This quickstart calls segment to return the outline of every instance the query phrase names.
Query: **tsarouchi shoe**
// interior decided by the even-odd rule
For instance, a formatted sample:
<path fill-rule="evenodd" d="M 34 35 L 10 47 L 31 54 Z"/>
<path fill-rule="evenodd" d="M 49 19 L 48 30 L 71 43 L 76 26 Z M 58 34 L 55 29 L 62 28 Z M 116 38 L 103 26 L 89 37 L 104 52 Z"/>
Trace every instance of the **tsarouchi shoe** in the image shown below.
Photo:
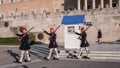
<path fill-rule="evenodd" d="M 46 57 L 44 57 L 44 60 L 50 60 Z"/>
<path fill-rule="evenodd" d="M 79 59 L 78 56 L 74 55 L 75 60 L 76 59 Z"/>
<path fill-rule="evenodd" d="M 59 60 L 59 58 L 54 58 L 54 60 Z"/>

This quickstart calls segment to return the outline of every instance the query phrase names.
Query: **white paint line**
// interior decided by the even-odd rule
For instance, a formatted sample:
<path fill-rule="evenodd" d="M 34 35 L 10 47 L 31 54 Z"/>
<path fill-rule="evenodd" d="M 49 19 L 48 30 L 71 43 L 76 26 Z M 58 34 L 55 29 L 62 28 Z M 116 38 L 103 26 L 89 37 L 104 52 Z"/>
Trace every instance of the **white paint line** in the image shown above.
<path fill-rule="evenodd" d="M 9 64 L 3 65 L 0 66 L 0 68 L 7 68 L 17 66 L 29 64 L 42 61 L 43 60 L 38 59 L 34 59 L 36 60 L 32 60 L 31 62 L 23 62 L 22 64 L 16 63 Z"/>
<path fill-rule="evenodd" d="M 12 45 L 0 45 L 0 47 L 18 47 L 20 46 Z"/>

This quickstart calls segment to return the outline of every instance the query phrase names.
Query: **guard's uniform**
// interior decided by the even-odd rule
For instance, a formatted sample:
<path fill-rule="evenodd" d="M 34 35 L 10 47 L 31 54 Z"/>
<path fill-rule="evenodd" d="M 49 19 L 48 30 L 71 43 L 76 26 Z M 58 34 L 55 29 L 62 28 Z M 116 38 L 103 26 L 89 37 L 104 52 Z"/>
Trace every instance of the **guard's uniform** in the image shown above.
<path fill-rule="evenodd" d="M 56 35 L 53 28 L 50 28 L 50 33 L 49 33 L 46 31 L 44 31 L 46 34 L 50 36 L 49 38 L 50 42 L 48 48 L 49 46 L 50 50 L 48 57 L 45 57 L 45 59 L 50 59 L 51 56 L 53 51 L 57 52 L 56 53 L 56 58 L 54 59 L 59 59 L 57 47 L 58 47 L 56 40 Z"/>
<path fill-rule="evenodd" d="M 79 33 L 75 32 L 75 34 L 80 35 L 81 39 L 80 37 L 81 42 L 80 47 L 88 47 L 89 45 L 89 44 L 86 39 L 87 35 L 86 32 Z"/>
<path fill-rule="evenodd" d="M 20 39 L 21 43 L 21 44 L 19 48 L 21 51 L 21 53 L 19 61 L 21 64 L 24 56 L 24 54 L 25 54 L 27 58 L 28 63 L 30 61 L 31 61 L 29 53 L 30 45 L 28 44 L 29 36 L 27 33 L 23 38 L 21 41 Z M 17 36 L 21 37 L 25 34 L 16 34 Z M 27 29 L 25 28 L 23 28 L 21 29 L 27 31 Z"/>
<path fill-rule="evenodd" d="M 53 31 L 53 33 L 49 33 L 46 31 L 44 32 L 50 36 L 49 38 L 50 42 L 49 44 L 49 48 L 57 48 L 58 46 L 56 40 L 56 35 Z"/>
<path fill-rule="evenodd" d="M 30 45 L 28 43 L 29 37 L 28 33 L 21 41 L 21 44 L 19 48 L 21 50 L 29 50 L 30 49 Z M 24 34 L 15 34 L 18 36 L 22 37 Z"/>
<path fill-rule="evenodd" d="M 79 59 L 79 56 L 82 55 L 83 48 L 85 48 L 87 54 L 87 58 L 90 58 L 88 57 L 90 53 L 88 49 L 89 44 L 86 39 L 87 35 L 87 33 L 86 33 L 84 28 L 82 26 L 81 31 L 83 33 L 79 33 L 75 32 L 75 34 L 80 35 L 78 39 L 82 40 L 81 41 L 80 47 L 79 51 L 78 56 L 74 56 L 78 59 Z"/>

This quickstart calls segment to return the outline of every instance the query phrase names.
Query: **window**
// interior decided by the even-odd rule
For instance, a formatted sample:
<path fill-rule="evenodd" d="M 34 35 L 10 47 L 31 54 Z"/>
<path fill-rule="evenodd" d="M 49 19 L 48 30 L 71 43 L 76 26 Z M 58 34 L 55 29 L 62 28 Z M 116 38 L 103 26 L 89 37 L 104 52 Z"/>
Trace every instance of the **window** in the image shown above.
<path fill-rule="evenodd" d="M 88 9 L 92 9 L 92 5 L 88 5 L 87 7 Z"/>
<path fill-rule="evenodd" d="M 68 0 L 64 0 L 65 4 L 67 1 Z"/>
<path fill-rule="evenodd" d="M 31 14 L 33 14 L 34 16 L 35 13 L 34 9 L 33 11 L 32 9 Z"/>
<path fill-rule="evenodd" d="M 14 0 L 10 0 L 10 3 L 14 3 Z"/>
<path fill-rule="evenodd" d="M 68 33 L 74 33 L 75 29 L 75 27 L 73 26 L 69 26 L 68 29 Z"/>
<path fill-rule="evenodd" d="M 43 10 L 42 13 L 47 13 L 47 11 L 45 10 Z"/>
<path fill-rule="evenodd" d="M 59 9 L 55 9 L 55 12 L 58 13 L 59 13 Z"/>
<path fill-rule="evenodd" d="M 21 11 L 20 16 L 24 16 L 24 13 L 22 12 Z"/>
<path fill-rule="evenodd" d="M 4 17 L 4 14 L 2 14 L 1 17 Z"/>
<path fill-rule="evenodd" d="M 19 0 L 19 2 L 23 2 L 25 0 Z"/>
<path fill-rule="evenodd" d="M 5 14 L 0 14 L 0 18 L 1 16 L 3 19 L 4 15 Z"/>
<path fill-rule="evenodd" d="M 0 0 L 0 4 L 3 4 L 5 2 L 2 0 Z"/>
<path fill-rule="evenodd" d="M 14 16 L 14 14 L 12 13 L 10 13 L 10 16 Z"/>

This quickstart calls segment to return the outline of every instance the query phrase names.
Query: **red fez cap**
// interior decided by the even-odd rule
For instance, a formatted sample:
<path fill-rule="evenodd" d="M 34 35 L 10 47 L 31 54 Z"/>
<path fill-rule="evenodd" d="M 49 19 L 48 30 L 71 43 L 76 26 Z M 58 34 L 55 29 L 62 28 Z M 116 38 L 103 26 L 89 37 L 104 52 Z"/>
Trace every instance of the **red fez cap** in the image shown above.
<path fill-rule="evenodd" d="M 27 31 L 27 28 L 24 27 L 21 29 Z"/>
<path fill-rule="evenodd" d="M 51 26 L 50 30 L 54 30 L 53 26 L 52 28 Z"/>
<path fill-rule="evenodd" d="M 81 26 L 81 30 L 84 30 L 86 28 L 82 27 Z"/>

